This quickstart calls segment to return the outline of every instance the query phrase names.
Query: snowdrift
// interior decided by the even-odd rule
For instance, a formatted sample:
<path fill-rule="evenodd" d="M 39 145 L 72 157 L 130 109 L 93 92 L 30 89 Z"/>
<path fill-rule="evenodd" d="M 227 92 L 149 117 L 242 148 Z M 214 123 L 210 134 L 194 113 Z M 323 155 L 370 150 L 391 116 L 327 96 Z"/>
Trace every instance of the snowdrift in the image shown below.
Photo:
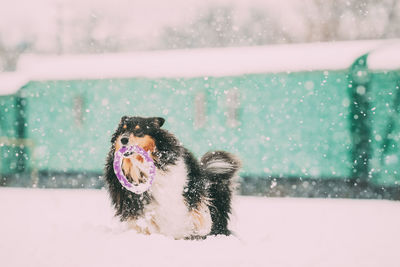
<path fill-rule="evenodd" d="M 400 202 L 368 200 L 292 199 L 245 197 L 236 197 L 234 205 L 234 213 L 231 224 L 237 236 L 227 237 L 223 236 L 211 237 L 203 241 L 193 241 L 175 240 L 162 236 L 148 236 L 135 234 L 114 218 L 107 192 L 103 190 L 52 190 L 0 188 L 0 266 L 97 266 L 203 266 L 343 266 L 399 266 L 398 253 L 398 244 L 400 237 Z"/>

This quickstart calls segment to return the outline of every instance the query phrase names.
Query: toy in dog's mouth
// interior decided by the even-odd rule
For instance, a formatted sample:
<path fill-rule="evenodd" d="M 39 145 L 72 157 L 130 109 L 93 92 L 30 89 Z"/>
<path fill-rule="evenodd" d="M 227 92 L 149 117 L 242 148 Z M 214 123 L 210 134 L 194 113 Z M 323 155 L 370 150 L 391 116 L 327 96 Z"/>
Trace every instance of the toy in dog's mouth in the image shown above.
<path fill-rule="evenodd" d="M 155 174 L 155 165 L 153 160 L 147 151 L 139 146 L 135 145 L 133 146 L 123 146 L 115 152 L 114 161 L 113 168 L 114 166 L 114 171 L 120 183 L 128 190 L 132 192 L 137 194 L 141 194 L 147 191 L 151 186 L 153 182 Z M 135 160 L 137 166 L 136 170 L 140 172 L 138 175 L 142 178 L 144 178 L 139 181 L 133 182 L 131 178 L 126 176 L 122 167 L 123 161 L 124 159 L 130 161 Z M 137 160 L 138 154 L 142 160 Z M 132 162 L 129 163 L 132 164 Z"/>

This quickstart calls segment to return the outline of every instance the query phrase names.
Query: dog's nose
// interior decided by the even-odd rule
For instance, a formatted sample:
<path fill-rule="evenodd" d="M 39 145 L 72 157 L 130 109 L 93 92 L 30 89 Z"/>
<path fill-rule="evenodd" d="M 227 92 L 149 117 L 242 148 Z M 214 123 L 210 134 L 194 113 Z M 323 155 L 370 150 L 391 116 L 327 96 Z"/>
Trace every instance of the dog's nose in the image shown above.
<path fill-rule="evenodd" d="M 129 141 L 129 139 L 130 138 L 125 137 L 121 138 L 121 141 L 122 145 L 127 145 Z"/>

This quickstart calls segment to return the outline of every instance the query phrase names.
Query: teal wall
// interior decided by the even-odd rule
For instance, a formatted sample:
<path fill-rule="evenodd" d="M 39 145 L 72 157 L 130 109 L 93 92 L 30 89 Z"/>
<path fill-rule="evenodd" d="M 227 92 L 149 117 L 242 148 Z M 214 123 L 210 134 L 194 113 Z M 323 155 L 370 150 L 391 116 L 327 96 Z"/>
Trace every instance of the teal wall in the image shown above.
<path fill-rule="evenodd" d="M 15 143 L 14 145 L 5 141 L 6 138 L 16 138 L 16 124 L 16 119 L 15 96 L 11 95 L 6 96 L 0 96 L 0 173 L 5 174 L 10 174 L 15 172 L 17 167 L 17 160 L 16 162 L 15 157 L 17 150 Z"/>
<path fill-rule="evenodd" d="M 400 72 L 385 72 L 383 71 L 374 73 L 371 79 L 371 93 L 369 96 L 371 104 L 371 121 L 372 129 L 371 144 L 372 148 L 371 175 L 374 182 L 382 185 L 393 184 L 400 184 L 400 106 Z"/>
<path fill-rule="evenodd" d="M 16 136 L 16 132 L 15 123 L 16 119 L 15 96 L 11 95 L 7 95 L 5 96 L 0 96 L 0 136 L 9 137 L 14 137 Z"/>
<path fill-rule="evenodd" d="M 143 116 L 161 116 L 166 118 L 165 128 L 174 133 L 186 147 L 199 157 L 209 150 L 226 150 L 237 154 L 243 161 L 242 176 L 249 176 L 343 178 L 350 177 L 352 173 L 350 122 L 349 113 L 348 70 L 245 75 L 232 77 L 206 77 L 174 79 L 144 79 L 146 78 L 31 82 L 19 92 L 24 99 L 26 122 L 26 137 L 34 143 L 34 150 L 28 158 L 28 168 L 53 172 L 101 172 L 110 144 L 110 138 L 122 115 Z M 372 153 L 371 165 L 372 171 L 371 176 L 373 183 L 393 185 L 399 182 L 398 145 L 400 130 L 397 122 L 390 136 L 391 147 L 383 152 L 382 145 L 390 116 L 398 114 L 394 101 L 397 90 L 398 72 L 372 72 L 371 89 L 368 96 L 371 102 L 371 122 L 373 126 L 371 141 Z M 1 136 L 14 136 L 15 110 L 7 115 L 6 110 L 15 109 L 12 97 L 0 97 Z M 196 128 L 196 99 L 200 94 L 206 101 L 204 106 L 205 126 Z M 227 115 L 232 108 L 230 100 L 233 91 L 238 98 L 236 113 L 238 125 L 229 125 Z M 4 166 L 13 166 L 3 156 L 1 172 L 6 173 Z M 11 156 L 15 151 L 2 147 L 2 155 Z"/>
<path fill-rule="evenodd" d="M 176 134 L 183 144 L 199 156 L 210 150 L 222 149 L 237 153 L 244 162 L 243 175 L 255 175 L 259 176 L 272 175 L 312 177 L 348 177 L 350 165 L 348 154 L 350 143 L 348 133 L 346 82 L 346 72 L 314 72 L 248 75 L 238 77 L 175 79 L 119 79 L 109 80 L 32 82 L 23 89 L 23 96 L 27 98 L 28 130 L 29 135 L 35 142 L 35 163 L 38 169 L 73 171 L 101 171 L 109 145 L 110 136 L 122 115 L 153 116 L 164 116 L 167 120 L 165 128 Z M 239 124 L 233 127 L 227 124 L 228 96 L 231 89 L 236 90 L 239 97 L 238 116 Z M 198 93 L 204 94 L 206 101 L 206 125 L 201 128 L 194 127 L 195 99 Z M 77 111 L 77 100 L 80 104 L 81 111 Z"/>

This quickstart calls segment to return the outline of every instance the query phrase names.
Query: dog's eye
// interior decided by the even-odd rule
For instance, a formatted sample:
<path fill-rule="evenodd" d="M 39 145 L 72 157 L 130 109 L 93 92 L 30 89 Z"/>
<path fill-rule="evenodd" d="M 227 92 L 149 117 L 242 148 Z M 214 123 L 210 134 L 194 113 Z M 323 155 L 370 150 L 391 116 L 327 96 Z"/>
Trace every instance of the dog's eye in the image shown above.
<path fill-rule="evenodd" d="M 142 131 L 138 131 L 133 134 L 137 137 L 143 137 L 144 136 L 144 132 Z"/>

